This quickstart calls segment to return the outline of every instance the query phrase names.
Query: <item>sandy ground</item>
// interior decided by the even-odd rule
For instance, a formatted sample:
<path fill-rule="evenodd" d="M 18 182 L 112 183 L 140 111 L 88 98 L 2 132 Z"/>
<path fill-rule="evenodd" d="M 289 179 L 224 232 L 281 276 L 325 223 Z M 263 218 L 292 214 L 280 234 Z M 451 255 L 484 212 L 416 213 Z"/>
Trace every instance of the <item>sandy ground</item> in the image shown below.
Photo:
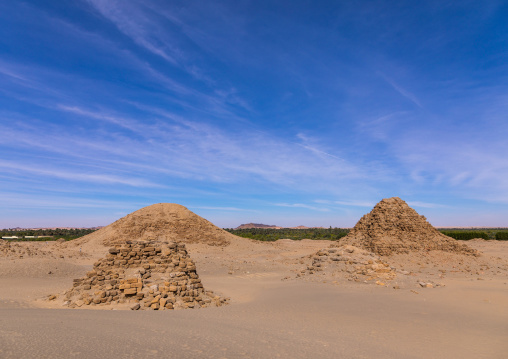
<path fill-rule="evenodd" d="M 508 354 L 508 243 L 486 241 L 470 242 L 471 246 L 483 252 L 480 263 L 467 264 L 468 271 L 456 270 L 457 262 L 451 259 L 446 265 L 434 266 L 429 259 L 413 260 L 406 259 L 405 268 L 407 275 L 398 274 L 397 279 L 382 285 L 344 280 L 331 276 L 309 275 L 298 277 L 298 273 L 309 265 L 309 256 L 331 244 L 326 241 L 297 241 L 281 240 L 274 243 L 265 243 L 240 240 L 225 247 L 189 243 L 187 247 L 205 287 L 231 298 L 231 304 L 223 307 L 167 311 L 145 311 L 64 309 L 59 301 L 46 301 L 47 295 L 60 293 L 72 287 L 72 279 L 82 276 L 108 249 L 80 253 L 79 248 L 55 243 L 22 244 L 31 249 L 22 256 L 0 257 L 0 358 L 102 358 L 106 357 L 233 358 L 339 358 L 506 358 Z M 438 288 L 422 288 L 417 284 L 420 280 L 439 282 Z M 401 281 L 406 284 L 399 289 L 392 288 L 395 281 Z"/>

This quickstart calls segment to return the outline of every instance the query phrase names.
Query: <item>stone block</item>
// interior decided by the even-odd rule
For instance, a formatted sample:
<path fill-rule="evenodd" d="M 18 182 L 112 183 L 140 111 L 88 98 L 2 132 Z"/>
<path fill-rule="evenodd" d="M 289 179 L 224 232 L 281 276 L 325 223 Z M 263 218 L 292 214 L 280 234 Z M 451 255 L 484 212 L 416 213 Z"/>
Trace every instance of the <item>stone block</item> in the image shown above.
<path fill-rule="evenodd" d="M 129 289 L 125 289 L 124 292 L 125 295 L 133 295 L 137 293 L 137 288 L 127 288 Z"/>

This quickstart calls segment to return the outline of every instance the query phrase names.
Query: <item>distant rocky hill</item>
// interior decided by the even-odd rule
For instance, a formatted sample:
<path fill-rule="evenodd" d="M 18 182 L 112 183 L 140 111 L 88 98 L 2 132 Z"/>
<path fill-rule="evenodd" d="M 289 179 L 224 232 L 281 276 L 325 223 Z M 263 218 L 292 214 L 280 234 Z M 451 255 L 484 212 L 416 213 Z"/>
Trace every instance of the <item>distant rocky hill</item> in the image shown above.
<path fill-rule="evenodd" d="M 265 228 L 280 229 L 281 227 L 274 225 L 270 225 L 253 223 L 250 223 L 246 224 L 242 224 L 236 228 L 234 229 L 243 229 L 260 228 Z"/>
<path fill-rule="evenodd" d="M 287 228 L 292 229 L 303 229 L 320 228 L 324 228 L 322 227 L 309 227 L 301 225 L 300 226 L 292 227 L 283 227 L 274 225 L 270 225 L 253 223 L 249 223 L 247 224 L 243 224 L 234 229 L 236 230 L 241 229 L 266 228 L 267 229 L 283 229 Z"/>

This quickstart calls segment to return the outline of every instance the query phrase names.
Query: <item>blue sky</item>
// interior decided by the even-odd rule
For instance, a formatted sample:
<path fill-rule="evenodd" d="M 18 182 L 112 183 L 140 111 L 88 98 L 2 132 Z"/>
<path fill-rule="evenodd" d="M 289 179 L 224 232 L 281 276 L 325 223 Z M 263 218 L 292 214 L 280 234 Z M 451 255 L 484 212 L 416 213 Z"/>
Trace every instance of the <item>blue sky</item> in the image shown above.
<path fill-rule="evenodd" d="M 508 1 L 259 1 L 147 1 L 80 0 L 76 1 L 13 1 L 0 3 L 0 228 L 35 226 L 103 226 L 143 206 L 161 202 L 179 203 L 222 227 L 234 227 L 245 222 L 291 225 L 351 227 L 381 199 L 398 195 L 437 226 L 508 226 Z"/>

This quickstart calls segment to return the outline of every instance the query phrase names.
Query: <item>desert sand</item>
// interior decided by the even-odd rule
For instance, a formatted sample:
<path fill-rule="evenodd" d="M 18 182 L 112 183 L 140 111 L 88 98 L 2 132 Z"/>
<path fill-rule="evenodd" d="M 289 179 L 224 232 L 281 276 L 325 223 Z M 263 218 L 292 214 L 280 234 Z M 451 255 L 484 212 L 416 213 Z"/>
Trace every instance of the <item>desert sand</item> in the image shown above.
<path fill-rule="evenodd" d="M 407 248 L 395 239 L 400 233 L 391 233 L 390 248 L 398 248 L 388 255 L 365 249 L 382 238 L 376 230 L 390 224 L 377 222 L 362 233 L 370 233 L 365 246 L 357 243 L 358 231 L 338 243 L 306 240 L 296 241 L 257 242 L 233 236 L 187 213 L 186 207 L 161 205 L 135 214 L 135 220 L 121 219 L 121 226 L 106 227 L 86 237 L 67 243 L 43 242 L 0 244 L 0 358 L 101 358 L 105 357 L 234 358 L 338 358 L 506 358 L 508 350 L 508 243 L 491 241 L 468 241 L 466 249 L 447 245 L 440 249 Z M 228 304 L 216 307 L 175 310 L 130 310 L 129 302 L 82 306 L 71 310 L 65 298 L 75 279 L 83 277 L 97 261 L 107 259 L 109 249 L 125 240 L 133 240 L 135 235 L 144 240 L 175 240 L 184 243 L 205 288 L 230 299 Z M 427 228 L 426 224 L 408 215 L 412 219 L 400 229 Z M 173 235 L 180 222 L 185 226 L 185 234 Z M 397 215 L 397 224 L 405 215 L 403 211 Z M 196 221 L 200 223 L 195 233 L 192 224 Z M 383 221 L 395 220 L 388 215 Z"/>

